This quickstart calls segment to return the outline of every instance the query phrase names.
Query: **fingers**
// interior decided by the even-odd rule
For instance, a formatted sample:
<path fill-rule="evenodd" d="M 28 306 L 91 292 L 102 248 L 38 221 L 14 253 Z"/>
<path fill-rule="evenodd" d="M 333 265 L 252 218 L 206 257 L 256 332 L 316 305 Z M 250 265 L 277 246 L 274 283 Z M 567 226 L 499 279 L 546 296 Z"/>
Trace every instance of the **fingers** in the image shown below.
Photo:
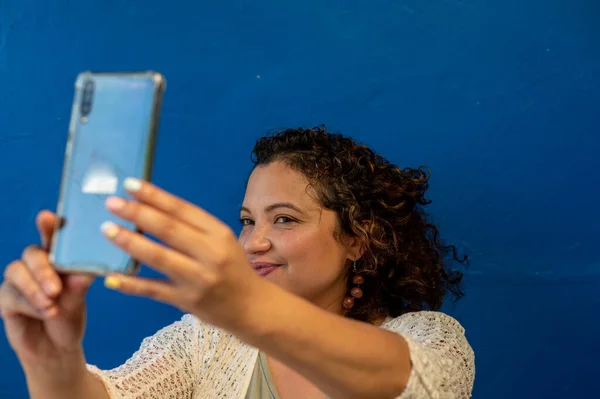
<path fill-rule="evenodd" d="M 9 317 L 17 315 L 21 315 L 30 317 L 34 319 L 45 319 L 53 317 L 57 314 L 57 307 L 54 305 L 48 308 L 40 310 L 34 307 L 16 288 L 9 284 L 5 283 L 0 288 L 0 317 Z"/>
<path fill-rule="evenodd" d="M 180 295 L 171 282 L 154 279 L 121 275 L 110 275 L 105 280 L 105 287 L 132 295 L 148 297 L 164 303 L 168 303 L 174 305 L 181 301 Z"/>
<path fill-rule="evenodd" d="M 36 224 L 40 237 L 42 244 L 43 248 L 49 248 L 52 235 L 55 227 L 56 219 L 56 215 L 49 211 L 44 210 L 44 211 L 39 212 L 36 218 Z"/>
<path fill-rule="evenodd" d="M 141 235 L 120 227 L 112 222 L 106 222 L 102 227 L 104 234 L 115 244 L 131 255 L 135 259 L 170 277 L 174 280 L 182 281 L 186 281 L 193 277 L 194 272 L 200 272 L 201 266 L 194 260 L 178 252 L 165 247 Z"/>
<path fill-rule="evenodd" d="M 48 298 L 54 298 L 59 295 L 62 289 L 62 284 L 59 276 L 55 269 L 50 264 L 47 251 L 38 246 L 34 245 L 26 248 L 23 253 L 22 259 L 34 279 L 38 284 Z"/>
<path fill-rule="evenodd" d="M 139 201 L 147 204 L 160 210 L 170 216 L 189 224 L 200 231 L 206 231 L 211 230 L 222 224 L 216 217 L 196 206 L 163 190 L 148 182 L 132 178 L 127 178 L 124 184 L 126 190 L 135 198 Z"/>
<path fill-rule="evenodd" d="M 116 197 L 109 197 L 106 202 L 107 208 L 116 215 L 135 224 L 139 229 L 156 237 L 175 249 L 185 254 L 195 257 L 201 256 L 200 245 L 206 238 L 206 236 L 189 225 L 151 206 L 135 201 L 128 201 L 122 198 Z"/>
<path fill-rule="evenodd" d="M 0 301 L 0 306 L 3 314 L 24 314 L 36 318 L 52 317 L 56 313 L 57 309 L 55 304 L 43 291 L 31 272 L 23 261 L 15 261 L 8 266 L 5 270 L 4 277 L 5 280 L 1 289 L 2 293 Z"/>

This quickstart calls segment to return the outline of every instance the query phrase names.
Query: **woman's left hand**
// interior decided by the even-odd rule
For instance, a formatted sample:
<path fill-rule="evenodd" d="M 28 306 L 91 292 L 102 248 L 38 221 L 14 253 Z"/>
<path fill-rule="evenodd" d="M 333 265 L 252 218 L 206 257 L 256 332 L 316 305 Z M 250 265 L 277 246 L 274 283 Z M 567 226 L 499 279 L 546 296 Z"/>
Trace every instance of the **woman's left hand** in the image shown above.
<path fill-rule="evenodd" d="M 109 287 L 128 294 L 146 296 L 175 306 L 216 326 L 231 329 L 239 328 L 252 298 L 252 294 L 263 281 L 252 269 L 241 246 L 237 241 L 235 234 L 228 226 L 209 213 L 190 203 L 170 194 L 148 182 L 135 179 L 127 179 L 124 186 L 134 199 L 132 201 L 117 197 L 108 198 L 105 205 L 115 215 L 134 224 L 142 231 L 148 233 L 164 242 L 168 247 L 155 242 L 140 234 L 107 221 L 101 228 L 111 241 L 142 263 L 167 276 L 167 280 L 118 275 L 109 275 L 104 283 Z"/>

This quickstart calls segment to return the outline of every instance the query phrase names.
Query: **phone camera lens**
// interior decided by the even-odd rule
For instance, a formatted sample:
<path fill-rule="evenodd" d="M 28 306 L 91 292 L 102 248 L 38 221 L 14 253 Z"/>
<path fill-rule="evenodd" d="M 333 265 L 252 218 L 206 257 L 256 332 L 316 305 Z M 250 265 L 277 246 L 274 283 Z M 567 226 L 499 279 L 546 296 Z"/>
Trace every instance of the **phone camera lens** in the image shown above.
<path fill-rule="evenodd" d="M 82 97 L 80 105 L 80 116 L 87 119 L 87 116 L 90 114 L 92 107 L 94 91 L 95 86 L 93 80 L 89 80 L 85 82 L 82 94 Z"/>

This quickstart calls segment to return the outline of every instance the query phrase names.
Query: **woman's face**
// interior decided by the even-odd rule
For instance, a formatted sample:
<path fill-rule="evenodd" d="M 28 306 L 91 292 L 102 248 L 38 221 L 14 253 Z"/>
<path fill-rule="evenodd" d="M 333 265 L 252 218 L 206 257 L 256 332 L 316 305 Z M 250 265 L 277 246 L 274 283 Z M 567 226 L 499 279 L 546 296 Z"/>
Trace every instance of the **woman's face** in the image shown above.
<path fill-rule="evenodd" d="M 243 226 L 239 239 L 245 250 L 248 258 L 258 274 L 289 291 L 294 293 L 320 306 L 341 313 L 341 302 L 347 290 L 346 281 L 346 271 L 352 260 L 358 257 L 357 239 L 348 238 L 336 239 L 335 234 L 338 222 L 336 213 L 321 206 L 309 193 L 307 180 L 303 175 L 291 169 L 282 162 L 274 162 L 267 165 L 256 167 L 249 179 L 240 215 Z"/>

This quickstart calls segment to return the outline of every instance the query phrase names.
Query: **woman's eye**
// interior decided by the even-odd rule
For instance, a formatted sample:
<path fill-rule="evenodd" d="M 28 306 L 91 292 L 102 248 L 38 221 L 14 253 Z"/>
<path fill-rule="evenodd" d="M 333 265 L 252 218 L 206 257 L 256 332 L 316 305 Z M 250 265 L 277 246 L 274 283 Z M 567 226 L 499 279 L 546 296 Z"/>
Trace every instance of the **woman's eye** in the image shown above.
<path fill-rule="evenodd" d="M 294 222 L 294 220 L 288 217 L 284 216 L 279 216 L 281 217 L 277 217 L 275 222 L 278 223 L 287 223 Z"/>
<path fill-rule="evenodd" d="M 240 218 L 240 222 L 242 226 L 247 226 L 253 224 L 253 221 L 251 219 L 247 218 Z"/>

